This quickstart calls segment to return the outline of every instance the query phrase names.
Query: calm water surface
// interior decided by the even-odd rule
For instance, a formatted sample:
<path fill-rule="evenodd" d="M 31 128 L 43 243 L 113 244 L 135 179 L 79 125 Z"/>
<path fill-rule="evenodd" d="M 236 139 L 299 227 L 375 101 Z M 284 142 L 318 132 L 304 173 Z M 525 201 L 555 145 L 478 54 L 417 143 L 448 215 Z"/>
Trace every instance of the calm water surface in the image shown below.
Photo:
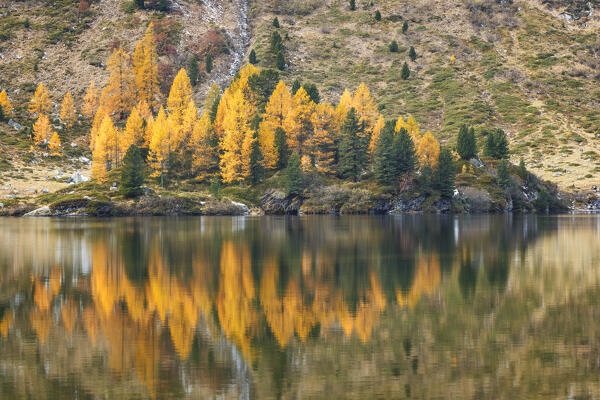
<path fill-rule="evenodd" d="M 174 399 L 178 398 L 275 399 L 399 399 L 404 398 L 501 399 L 600 398 L 600 217 L 590 216 L 464 216 L 458 217 L 406 216 L 398 217 L 270 217 L 152 218 L 101 220 L 61 219 L 0 219 L 0 399 Z"/>

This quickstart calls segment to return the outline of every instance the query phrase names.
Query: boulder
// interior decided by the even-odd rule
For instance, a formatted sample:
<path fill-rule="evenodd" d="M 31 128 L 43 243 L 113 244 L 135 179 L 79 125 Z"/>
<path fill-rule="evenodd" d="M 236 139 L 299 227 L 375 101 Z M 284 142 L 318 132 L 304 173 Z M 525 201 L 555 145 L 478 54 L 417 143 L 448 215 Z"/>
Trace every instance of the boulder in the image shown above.
<path fill-rule="evenodd" d="M 67 181 L 67 183 L 78 184 L 83 183 L 81 182 L 86 182 L 90 179 L 82 175 L 78 172 L 76 172 L 70 176 Z"/>
<path fill-rule="evenodd" d="M 242 203 L 237 202 L 233 201 L 231 203 L 236 207 L 240 209 L 240 210 L 243 214 L 247 214 L 249 210 L 248 206 Z"/>
<path fill-rule="evenodd" d="M 302 204 L 302 199 L 297 196 L 287 196 L 282 190 L 270 189 L 261 197 L 261 207 L 266 214 L 298 214 L 300 207 Z"/>
<path fill-rule="evenodd" d="M 88 164 L 90 163 L 90 161 L 87 157 L 83 157 L 83 156 L 79 158 L 79 160 L 81 163 Z"/>
<path fill-rule="evenodd" d="M 115 186 L 111 186 L 109 189 L 111 192 L 116 191 L 119 189 Z"/>
<path fill-rule="evenodd" d="M 23 216 L 30 217 L 49 216 L 53 214 L 49 206 L 44 206 L 29 212 Z"/>

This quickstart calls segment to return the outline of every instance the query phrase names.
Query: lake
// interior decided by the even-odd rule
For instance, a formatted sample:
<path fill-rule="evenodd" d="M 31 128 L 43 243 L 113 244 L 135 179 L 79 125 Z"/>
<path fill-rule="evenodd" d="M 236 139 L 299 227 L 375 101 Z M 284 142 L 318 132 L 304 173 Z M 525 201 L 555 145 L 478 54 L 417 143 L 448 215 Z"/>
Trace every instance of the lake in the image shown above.
<path fill-rule="evenodd" d="M 0 218 L 0 399 L 73 399 L 208 398 L 239 399 L 399 399 L 403 398 L 502 399 L 599 398 L 600 384 L 600 217 L 579 215 L 549 216 L 486 215 L 478 216 L 430 216 L 408 215 L 395 217 L 352 216 L 77 219 Z"/>

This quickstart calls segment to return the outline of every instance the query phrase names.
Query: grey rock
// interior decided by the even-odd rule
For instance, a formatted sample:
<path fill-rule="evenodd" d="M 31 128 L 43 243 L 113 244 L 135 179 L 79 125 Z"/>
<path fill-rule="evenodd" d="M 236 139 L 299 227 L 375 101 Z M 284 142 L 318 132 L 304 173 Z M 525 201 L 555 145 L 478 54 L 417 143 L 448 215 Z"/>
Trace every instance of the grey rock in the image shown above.
<path fill-rule="evenodd" d="M 43 188 L 42 191 L 42 193 L 49 193 L 49 190 L 47 188 Z"/>
<path fill-rule="evenodd" d="M 112 191 L 116 191 L 119 189 L 117 187 L 113 186 L 109 189 L 112 193 Z"/>
<path fill-rule="evenodd" d="M 51 209 L 47 206 L 43 206 L 28 213 L 23 216 L 29 217 L 48 216 L 52 215 L 52 213 Z"/>
<path fill-rule="evenodd" d="M 86 182 L 90 179 L 77 172 L 75 172 L 68 178 L 67 183 L 78 184 L 83 183 L 81 182 Z"/>
<path fill-rule="evenodd" d="M 237 202 L 233 201 L 231 203 L 235 206 L 240 209 L 243 214 L 247 214 L 249 211 L 249 210 L 248 206 L 242 203 Z"/>

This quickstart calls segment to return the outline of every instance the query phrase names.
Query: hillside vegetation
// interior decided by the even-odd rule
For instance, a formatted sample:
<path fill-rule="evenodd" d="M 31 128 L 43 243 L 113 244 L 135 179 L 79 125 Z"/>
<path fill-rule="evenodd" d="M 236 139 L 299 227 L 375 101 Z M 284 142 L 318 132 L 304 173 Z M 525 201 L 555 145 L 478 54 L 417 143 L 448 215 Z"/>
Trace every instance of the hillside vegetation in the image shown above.
<path fill-rule="evenodd" d="M 53 116 L 57 117 L 64 94 L 70 91 L 80 105 L 91 81 L 102 88 L 108 80 L 107 59 L 121 45 L 130 55 L 151 21 L 155 26 L 159 60 L 160 89 L 165 97 L 178 70 L 196 64 L 199 73 L 193 90 L 194 99 L 201 110 L 208 89 L 216 82 L 224 89 L 254 49 L 258 66 L 276 68 L 278 60 L 272 45 L 273 31 L 282 37 L 280 75 L 290 88 L 295 80 L 316 84 L 322 100 L 336 104 L 345 88 L 353 90 L 365 81 L 380 112 L 386 119 L 414 115 L 423 132 L 430 130 L 440 142 L 454 148 L 456 135 L 463 124 L 474 126 L 480 149 L 493 128 L 502 128 L 508 135 L 511 161 L 516 164 L 522 157 L 529 170 L 566 188 L 588 189 L 594 183 L 600 167 L 600 156 L 597 152 L 600 124 L 600 39 L 596 33 L 600 24 L 594 9 L 598 1 L 548 1 L 356 1 L 354 11 L 347 0 L 311 1 L 161 1 L 147 0 L 141 10 L 134 1 L 115 0 L 89 1 L 62 0 L 50 1 L 0 2 L 0 89 L 5 89 L 16 109 L 12 116 L 25 130 L 0 122 L 0 147 L 5 156 L 0 161 L 3 183 L 19 183 L 24 187 L 35 179 L 52 191 L 62 185 L 51 177 L 55 169 L 91 173 L 81 157 L 93 158 L 87 149 L 91 121 L 81 117 L 71 130 L 59 131 L 66 157 L 61 160 L 45 157 L 23 139 L 35 120 L 29 118 L 26 107 L 40 81 L 47 85 L 53 105 Z M 405 62 L 411 73 L 404 80 L 402 71 Z"/>

